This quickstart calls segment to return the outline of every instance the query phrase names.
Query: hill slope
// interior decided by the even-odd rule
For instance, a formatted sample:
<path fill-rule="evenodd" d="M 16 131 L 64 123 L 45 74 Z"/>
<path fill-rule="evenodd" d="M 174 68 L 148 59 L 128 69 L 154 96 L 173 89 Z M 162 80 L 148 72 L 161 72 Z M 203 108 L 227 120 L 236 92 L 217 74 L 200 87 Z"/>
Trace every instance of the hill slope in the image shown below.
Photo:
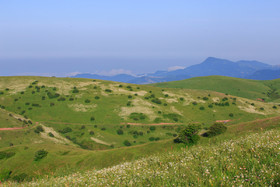
<path fill-rule="evenodd" d="M 128 84 L 106 81 L 86 79 L 35 77 L 0 77 L 0 113 L 3 117 L 0 121 L 0 128 L 24 126 L 26 128 L 10 131 L 0 131 L 0 155 L 6 155 L 0 159 L 1 170 L 0 177 L 4 171 L 12 171 L 13 177 L 23 174 L 30 176 L 38 176 L 58 170 L 83 170 L 91 168 L 101 168 L 111 166 L 124 161 L 131 160 L 155 153 L 164 151 L 172 146 L 172 140 L 186 123 L 201 123 L 203 127 L 207 127 L 218 120 L 229 120 L 231 124 L 278 115 L 280 111 L 278 107 L 273 108 L 274 104 L 270 104 L 211 91 L 180 89 L 169 88 L 165 89 L 149 86 Z M 48 152 L 47 157 L 39 161 L 34 160 L 35 153 L 42 149 Z"/>
<path fill-rule="evenodd" d="M 153 84 L 151 85 L 166 88 L 183 88 L 187 89 L 210 90 L 229 94 L 237 96 L 243 97 L 255 100 L 258 98 L 262 98 L 266 101 L 271 101 L 279 99 L 280 97 L 277 92 L 280 88 L 280 79 L 266 81 L 262 81 L 243 79 L 235 78 L 231 77 L 217 76 L 208 76 L 206 77 L 199 77 L 187 79 L 179 81 L 168 82 L 162 83 Z"/>

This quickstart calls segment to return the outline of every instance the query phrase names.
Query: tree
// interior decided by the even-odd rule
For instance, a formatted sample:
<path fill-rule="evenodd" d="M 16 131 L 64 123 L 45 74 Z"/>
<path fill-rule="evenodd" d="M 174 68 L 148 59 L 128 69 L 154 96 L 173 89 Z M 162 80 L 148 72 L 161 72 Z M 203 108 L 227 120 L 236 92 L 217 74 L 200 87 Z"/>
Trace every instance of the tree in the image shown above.
<path fill-rule="evenodd" d="M 203 134 L 204 137 L 211 137 L 216 136 L 225 132 L 226 132 L 227 128 L 223 123 L 216 123 L 210 127 L 208 131 Z"/>
<path fill-rule="evenodd" d="M 198 134 L 198 133 L 201 128 L 201 126 L 196 124 L 190 124 L 192 125 L 188 125 L 187 127 L 180 131 L 179 136 L 173 141 L 176 143 L 184 143 L 188 145 L 192 145 L 196 144 L 199 140 L 200 138 Z"/>

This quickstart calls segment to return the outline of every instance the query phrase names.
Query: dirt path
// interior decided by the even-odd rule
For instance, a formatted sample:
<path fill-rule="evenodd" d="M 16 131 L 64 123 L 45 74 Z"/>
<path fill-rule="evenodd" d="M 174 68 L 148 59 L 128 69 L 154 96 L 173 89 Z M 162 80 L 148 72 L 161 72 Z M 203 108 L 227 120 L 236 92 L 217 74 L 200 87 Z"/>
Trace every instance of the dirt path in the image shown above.
<path fill-rule="evenodd" d="M 124 123 L 122 124 L 127 125 L 142 126 L 153 126 L 168 125 L 180 125 L 183 123 L 159 123 L 149 124 L 135 123 Z"/>
<path fill-rule="evenodd" d="M 17 130 L 25 128 L 23 127 L 14 127 L 12 128 L 0 128 L 0 131 L 6 131 Z"/>

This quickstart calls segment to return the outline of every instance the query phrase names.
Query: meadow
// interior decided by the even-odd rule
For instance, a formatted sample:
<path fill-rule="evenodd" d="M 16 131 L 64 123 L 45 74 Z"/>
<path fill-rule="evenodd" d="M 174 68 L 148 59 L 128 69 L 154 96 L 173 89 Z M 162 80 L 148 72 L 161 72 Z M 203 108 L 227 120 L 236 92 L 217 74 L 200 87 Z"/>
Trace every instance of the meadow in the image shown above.
<path fill-rule="evenodd" d="M 146 85 L 138 85 L 99 80 L 49 77 L 0 77 L 0 156 L 0 180 L 11 180 L 20 181 L 48 177 L 57 177 L 79 172 L 85 172 L 92 169 L 99 170 L 127 162 L 131 162 L 151 156 L 180 150 L 181 144 L 174 144 L 173 140 L 186 125 L 193 124 L 200 124 L 202 128 L 201 134 L 217 121 L 227 122 L 228 133 L 213 139 L 202 138 L 200 143 L 205 144 L 221 142 L 263 128 L 274 128 L 278 126 L 279 104 L 272 102 L 264 102 L 251 98 L 245 98 L 227 93 L 206 90 L 174 88 L 163 88 Z M 1 128 L 15 128 L 15 127 L 23 129 L 9 130 L 1 130 Z M 263 124 L 259 126 L 255 124 Z"/>

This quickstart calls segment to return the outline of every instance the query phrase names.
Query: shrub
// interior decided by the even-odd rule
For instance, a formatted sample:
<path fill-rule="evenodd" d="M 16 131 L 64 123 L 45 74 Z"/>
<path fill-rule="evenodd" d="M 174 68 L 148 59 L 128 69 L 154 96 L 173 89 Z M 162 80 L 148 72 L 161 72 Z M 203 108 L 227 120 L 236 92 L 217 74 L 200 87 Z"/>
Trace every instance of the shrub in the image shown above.
<path fill-rule="evenodd" d="M 60 133 L 65 134 L 73 131 L 72 130 L 70 127 L 67 127 L 61 130 L 59 130 Z"/>
<path fill-rule="evenodd" d="M 118 135 L 122 135 L 123 134 L 123 130 L 122 129 L 118 129 L 117 132 Z"/>
<path fill-rule="evenodd" d="M 193 101 L 195 102 L 192 102 L 193 105 L 197 105 L 197 102 Z"/>
<path fill-rule="evenodd" d="M 213 108 L 213 105 L 211 104 L 208 105 L 209 108 Z"/>
<path fill-rule="evenodd" d="M 92 121 L 96 120 L 94 119 L 96 118 L 92 116 L 90 119 Z"/>
<path fill-rule="evenodd" d="M 155 141 L 159 141 L 160 139 L 161 138 L 157 137 L 156 136 Z"/>
<path fill-rule="evenodd" d="M 229 116 L 232 117 L 235 115 L 232 113 L 230 113 Z"/>
<path fill-rule="evenodd" d="M 83 125 L 82 124 L 81 129 L 85 129 L 85 125 Z"/>
<path fill-rule="evenodd" d="M 74 86 L 72 93 L 79 93 L 79 90 L 75 87 Z"/>
<path fill-rule="evenodd" d="M 56 100 L 58 101 L 63 101 L 67 100 L 63 97 L 61 97 Z"/>
<path fill-rule="evenodd" d="M 86 98 L 85 103 L 90 103 L 90 101 L 91 100 L 87 99 Z"/>
<path fill-rule="evenodd" d="M 107 129 L 104 127 L 102 127 L 101 130 L 104 131 Z"/>
<path fill-rule="evenodd" d="M 95 96 L 96 101 L 97 100 L 101 98 L 99 96 Z"/>
<path fill-rule="evenodd" d="M 263 106 L 262 108 L 261 106 L 260 110 L 264 110 Z"/>
<path fill-rule="evenodd" d="M 150 141 L 154 141 L 156 139 L 154 137 L 150 137 L 149 140 Z"/>
<path fill-rule="evenodd" d="M 130 95 L 128 95 L 128 98 L 131 99 L 133 97 Z"/>
<path fill-rule="evenodd" d="M 113 91 L 109 89 L 105 89 L 105 92 L 107 92 L 111 93 Z"/>
<path fill-rule="evenodd" d="M 180 97 L 180 101 L 184 101 L 184 98 L 182 97 Z"/>
<path fill-rule="evenodd" d="M 43 127 L 39 125 L 39 127 L 38 125 L 34 131 L 35 133 L 39 134 L 40 132 L 44 132 L 44 131 Z"/>
<path fill-rule="evenodd" d="M 161 100 L 157 99 L 159 98 L 155 98 L 151 100 L 153 102 L 157 104 L 161 104 L 162 103 Z"/>
<path fill-rule="evenodd" d="M 207 101 L 209 98 L 207 97 L 203 97 L 203 100 Z"/>
<path fill-rule="evenodd" d="M 129 101 L 127 102 L 127 106 L 131 106 L 131 103 L 133 102 Z"/>
<path fill-rule="evenodd" d="M 198 109 L 202 110 L 205 110 L 205 107 L 202 106 Z"/>
<path fill-rule="evenodd" d="M 276 107 L 275 105 L 271 108 L 276 109 L 277 109 L 277 105 Z"/>
<path fill-rule="evenodd" d="M 129 118 L 135 120 L 135 121 L 142 120 L 146 119 L 147 117 L 145 114 L 141 113 L 131 113 L 129 116 Z"/>
<path fill-rule="evenodd" d="M 216 123 L 210 127 L 209 126 L 209 130 L 205 133 L 202 135 L 205 137 L 212 137 L 223 133 L 226 132 L 227 128 L 224 124 L 220 123 Z"/>
<path fill-rule="evenodd" d="M 34 161 L 38 161 L 42 159 L 47 156 L 48 152 L 42 149 L 43 150 L 39 150 L 35 153 L 34 160 Z"/>
<path fill-rule="evenodd" d="M 52 94 L 54 93 L 48 92 L 47 95 L 49 98 L 50 99 L 56 98 L 60 96 L 60 94 L 56 93 Z"/>
<path fill-rule="evenodd" d="M 131 143 L 127 140 L 126 140 L 122 143 L 126 146 L 131 146 Z"/>
<path fill-rule="evenodd" d="M 50 107 L 54 106 L 55 104 L 54 103 L 50 103 Z"/>
<path fill-rule="evenodd" d="M 189 125 L 182 130 L 180 131 L 179 136 L 175 139 L 174 140 L 175 143 L 183 143 L 187 145 L 192 145 L 196 144 L 199 140 L 200 138 L 198 134 L 198 133 L 201 128 L 201 126 L 196 124 L 192 124 L 190 125 Z"/>
<path fill-rule="evenodd" d="M 150 126 L 150 128 L 148 128 L 152 131 L 156 130 L 156 127 L 154 126 Z"/>
<path fill-rule="evenodd" d="M 49 132 L 48 134 L 50 137 L 54 137 L 53 133 Z"/>
<path fill-rule="evenodd" d="M 94 131 L 90 131 L 89 133 L 90 135 L 94 135 Z"/>

